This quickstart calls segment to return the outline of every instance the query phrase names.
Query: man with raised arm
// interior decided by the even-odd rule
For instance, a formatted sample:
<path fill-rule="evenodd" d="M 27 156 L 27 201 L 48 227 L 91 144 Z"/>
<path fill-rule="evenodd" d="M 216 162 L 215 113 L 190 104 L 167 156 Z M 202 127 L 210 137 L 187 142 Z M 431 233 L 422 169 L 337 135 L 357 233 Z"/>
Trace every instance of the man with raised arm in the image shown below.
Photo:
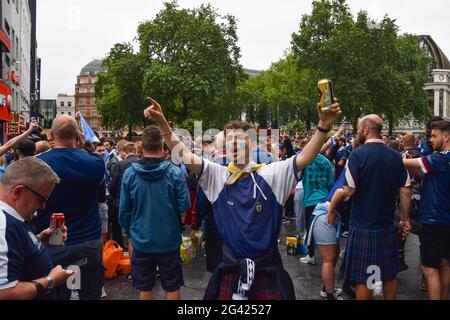
<path fill-rule="evenodd" d="M 177 157 L 193 172 L 199 176 L 199 184 L 212 204 L 219 232 L 224 242 L 222 262 L 216 269 L 208 285 L 204 298 L 225 300 L 234 299 L 266 300 L 271 299 L 295 299 L 294 287 L 291 279 L 283 267 L 277 244 L 282 222 L 282 209 L 296 183 L 302 170 L 315 159 L 320 150 L 331 127 L 341 113 L 339 105 L 334 104 L 331 112 L 322 112 L 318 105 L 319 121 L 316 132 L 301 154 L 285 161 L 273 163 L 269 165 L 258 165 L 252 161 L 252 139 L 256 138 L 249 123 L 242 121 L 234 121 L 225 126 L 227 156 L 232 160 L 231 164 L 227 167 L 199 158 L 184 146 L 173 132 L 159 105 L 153 98 L 148 98 L 152 104 L 143 114 L 157 123 L 167 144 L 172 151 L 172 156 Z"/>

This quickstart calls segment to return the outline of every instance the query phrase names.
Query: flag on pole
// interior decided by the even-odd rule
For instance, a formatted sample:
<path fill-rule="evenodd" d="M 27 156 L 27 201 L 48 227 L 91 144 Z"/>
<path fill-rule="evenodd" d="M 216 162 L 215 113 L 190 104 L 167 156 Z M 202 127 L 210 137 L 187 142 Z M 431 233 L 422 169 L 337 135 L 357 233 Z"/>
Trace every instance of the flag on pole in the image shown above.
<path fill-rule="evenodd" d="M 100 142 L 96 135 L 95 135 L 93 131 L 80 112 L 79 111 L 77 115 L 78 115 L 80 119 L 81 128 L 84 136 L 86 139 L 87 140 L 92 143 Z"/>

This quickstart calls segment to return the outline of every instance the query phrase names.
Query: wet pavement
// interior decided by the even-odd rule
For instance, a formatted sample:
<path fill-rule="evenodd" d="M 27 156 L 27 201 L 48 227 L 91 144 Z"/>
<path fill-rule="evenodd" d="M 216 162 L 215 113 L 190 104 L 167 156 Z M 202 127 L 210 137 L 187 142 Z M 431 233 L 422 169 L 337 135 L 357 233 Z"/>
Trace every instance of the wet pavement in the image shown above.
<path fill-rule="evenodd" d="M 319 294 L 321 287 L 321 276 L 320 278 L 321 265 L 320 256 L 318 265 L 314 266 L 300 263 L 298 259 L 302 256 L 289 256 L 286 249 L 285 242 L 286 235 L 294 235 L 295 221 L 291 221 L 283 224 L 279 245 L 284 267 L 289 273 L 293 281 L 296 293 L 297 300 L 321 300 Z M 411 234 L 408 238 L 406 245 L 406 262 L 409 267 L 407 271 L 400 273 L 398 277 L 399 281 L 399 289 L 397 299 L 402 300 L 423 300 L 428 299 L 427 293 L 422 292 L 418 289 L 421 279 L 419 248 L 419 241 L 418 236 Z M 201 300 L 209 280 L 211 274 L 206 271 L 204 252 L 201 248 L 197 254 L 196 258 L 188 264 L 183 265 L 183 271 L 185 283 L 185 287 L 181 287 L 181 297 L 185 300 Z M 106 300 L 133 300 L 138 299 L 138 292 L 132 288 L 131 283 L 127 281 L 125 276 L 120 276 L 112 280 L 107 280 L 105 284 L 107 295 Z M 161 300 L 165 298 L 165 294 L 157 280 L 154 290 L 155 298 Z M 342 287 L 343 277 L 339 270 L 341 260 L 339 260 L 336 273 L 336 287 Z M 341 249 L 345 247 L 345 238 L 341 242 Z M 344 300 L 348 300 L 352 298 L 344 294 Z"/>

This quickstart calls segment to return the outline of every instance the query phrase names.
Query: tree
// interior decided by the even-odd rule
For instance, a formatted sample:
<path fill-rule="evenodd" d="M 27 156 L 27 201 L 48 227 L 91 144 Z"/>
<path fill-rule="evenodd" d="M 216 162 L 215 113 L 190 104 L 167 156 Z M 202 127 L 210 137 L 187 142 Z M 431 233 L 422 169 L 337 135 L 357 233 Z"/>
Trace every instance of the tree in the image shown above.
<path fill-rule="evenodd" d="M 399 35 L 399 29 L 394 20 L 386 16 L 379 24 L 375 24 L 364 11 L 359 12 L 355 21 L 345 0 L 313 0 L 313 9 L 311 15 L 303 15 L 299 32 L 292 35 L 292 51 L 298 62 L 298 69 L 308 70 L 319 79 L 324 78 L 332 79 L 346 119 L 350 121 L 355 130 L 358 118 L 365 114 L 376 113 L 384 116 L 388 121 L 390 133 L 399 120 L 411 114 L 420 118 L 426 116 L 429 112 L 426 102 L 426 97 L 423 86 L 431 71 L 431 59 L 419 48 L 417 38 L 410 35 Z"/>
<path fill-rule="evenodd" d="M 142 61 L 138 54 L 135 54 L 130 43 L 122 43 L 120 44 L 115 44 L 107 56 L 103 61 L 108 70 L 106 74 L 99 74 L 95 87 L 95 94 L 97 102 L 97 106 L 103 117 L 103 124 L 117 130 L 122 128 L 128 125 L 130 134 L 133 127 L 145 124 L 143 114 L 146 104 L 145 97 L 142 89 L 144 68 Z"/>
<path fill-rule="evenodd" d="M 234 100 L 236 88 L 242 76 L 242 68 L 239 62 L 240 50 L 237 44 L 236 21 L 234 17 L 230 15 L 221 16 L 209 5 L 203 5 L 195 9 L 180 9 L 175 1 L 165 4 L 165 8 L 152 20 L 140 24 L 138 28 L 138 38 L 140 42 L 140 53 L 146 62 L 143 87 L 145 93 L 153 96 L 165 104 L 169 114 L 179 122 L 183 122 L 189 118 L 200 118 L 218 124 L 239 114 L 239 110 L 236 106 Z"/>

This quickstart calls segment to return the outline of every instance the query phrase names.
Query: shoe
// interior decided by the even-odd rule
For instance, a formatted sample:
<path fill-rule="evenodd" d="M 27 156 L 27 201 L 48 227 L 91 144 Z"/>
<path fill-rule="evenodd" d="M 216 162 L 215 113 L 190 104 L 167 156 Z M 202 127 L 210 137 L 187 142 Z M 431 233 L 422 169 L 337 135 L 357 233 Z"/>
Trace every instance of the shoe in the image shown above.
<path fill-rule="evenodd" d="M 107 295 L 106 291 L 104 287 L 102 287 L 101 299 L 102 298 L 108 297 L 107 296 Z"/>
<path fill-rule="evenodd" d="M 306 255 L 306 256 L 299 259 L 300 262 L 305 264 L 316 265 L 317 265 L 317 261 L 315 256 L 311 257 L 308 255 Z"/>
<path fill-rule="evenodd" d="M 322 287 L 321 292 L 320 290 L 320 294 L 321 298 L 327 298 L 328 294 L 326 291 L 325 287 Z M 335 288 L 335 290 L 334 294 L 336 294 L 338 296 L 342 296 L 343 292 L 342 289 L 338 288 Z"/>
<path fill-rule="evenodd" d="M 428 285 L 426 280 L 427 279 L 423 277 L 421 283 L 419 287 L 419 290 L 423 292 L 428 292 Z"/>
<path fill-rule="evenodd" d="M 349 237 L 349 233 L 350 232 L 346 231 L 344 233 L 343 231 L 342 237 L 347 238 Z"/>
<path fill-rule="evenodd" d="M 133 281 L 132 276 L 130 273 L 126 278 L 128 282 L 132 282 Z"/>
<path fill-rule="evenodd" d="M 334 294 L 327 294 L 326 296 L 326 300 L 344 300 L 342 296 L 337 294 L 337 292 L 332 293 Z"/>
<path fill-rule="evenodd" d="M 399 272 L 401 273 L 406 271 L 410 268 L 409 267 L 406 263 L 402 262 L 404 263 L 401 263 L 400 267 L 400 271 Z"/>
<path fill-rule="evenodd" d="M 290 221 L 289 218 L 285 217 L 282 218 L 282 223 L 286 223 Z"/>
<path fill-rule="evenodd" d="M 356 298 L 356 294 L 355 289 L 351 287 L 348 283 L 344 283 L 343 286 L 343 292 L 350 296 L 350 297 L 354 299 Z"/>

